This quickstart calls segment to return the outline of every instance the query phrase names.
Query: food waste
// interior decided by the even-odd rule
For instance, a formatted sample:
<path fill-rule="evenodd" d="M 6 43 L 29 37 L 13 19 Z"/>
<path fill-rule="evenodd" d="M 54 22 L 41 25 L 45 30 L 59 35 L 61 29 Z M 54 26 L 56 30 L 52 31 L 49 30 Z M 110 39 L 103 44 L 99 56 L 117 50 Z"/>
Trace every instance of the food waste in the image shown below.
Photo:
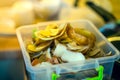
<path fill-rule="evenodd" d="M 33 67 L 34 66 L 38 64 L 46 63 L 55 64 L 68 63 L 66 62 L 82 61 L 86 59 L 93 58 L 95 58 L 102 57 L 111 55 L 111 53 L 105 54 L 102 49 L 96 46 L 96 38 L 94 34 L 88 30 L 84 28 L 80 27 L 73 26 L 69 23 L 66 23 L 62 24 L 50 24 L 45 27 L 45 29 L 39 30 L 33 30 L 32 39 L 32 41 L 26 43 L 26 48 L 30 56 L 31 62 Z"/>

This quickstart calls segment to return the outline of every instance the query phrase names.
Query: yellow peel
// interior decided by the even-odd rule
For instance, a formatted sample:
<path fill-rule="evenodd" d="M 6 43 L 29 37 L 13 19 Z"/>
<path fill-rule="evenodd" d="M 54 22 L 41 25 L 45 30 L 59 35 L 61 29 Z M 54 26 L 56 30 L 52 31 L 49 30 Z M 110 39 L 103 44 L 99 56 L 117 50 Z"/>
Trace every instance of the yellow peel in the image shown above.
<path fill-rule="evenodd" d="M 74 29 L 73 26 L 72 28 L 70 24 L 68 24 L 67 31 L 68 36 L 73 40 L 79 45 L 84 45 L 88 44 L 88 39 L 84 36 L 80 35 L 82 34 L 77 34 Z"/>
<path fill-rule="evenodd" d="M 56 36 L 51 36 L 51 33 L 50 33 L 49 37 L 46 37 L 44 36 L 45 32 L 42 36 L 39 32 L 35 32 L 35 35 L 42 40 L 51 40 L 59 37 L 63 35 L 66 29 L 67 25 L 68 24 L 61 24 L 58 29 L 57 28 L 55 34 L 53 32 L 55 30 L 51 29 L 53 30 L 50 30 L 52 33 L 52 35 L 54 35 Z M 56 33 L 57 35 L 55 35 Z M 49 33 L 49 32 L 48 31 L 48 33 Z M 48 35 L 48 34 L 47 33 L 47 35 Z"/>
<path fill-rule="evenodd" d="M 40 46 L 35 46 L 34 44 L 30 44 L 27 46 L 27 50 L 31 52 L 37 52 L 41 51 L 47 47 L 53 42 L 51 41 L 46 41 L 48 42 L 44 42 L 39 45 Z"/>
<path fill-rule="evenodd" d="M 37 36 L 41 35 L 45 37 L 50 37 L 50 33 L 51 34 L 49 30 L 41 30 L 35 34 L 40 34 Z"/>
<path fill-rule="evenodd" d="M 58 25 L 56 24 L 49 24 L 46 28 L 46 30 L 53 29 L 57 29 L 58 27 Z"/>
<path fill-rule="evenodd" d="M 50 31 L 50 36 L 55 36 L 59 33 L 59 29 L 52 29 L 48 30 Z"/>

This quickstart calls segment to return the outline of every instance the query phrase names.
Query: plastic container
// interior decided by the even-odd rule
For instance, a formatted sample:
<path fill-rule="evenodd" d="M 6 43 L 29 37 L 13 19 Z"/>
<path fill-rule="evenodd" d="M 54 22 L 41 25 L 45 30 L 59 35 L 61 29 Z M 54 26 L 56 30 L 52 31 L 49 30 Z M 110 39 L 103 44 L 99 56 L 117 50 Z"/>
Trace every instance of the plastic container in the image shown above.
<path fill-rule="evenodd" d="M 104 68 L 104 77 L 106 77 L 108 78 L 104 80 L 108 80 L 107 79 L 109 80 L 111 77 L 113 66 L 115 61 L 118 60 L 119 56 L 119 51 L 109 42 L 107 40 L 98 30 L 92 23 L 86 20 L 76 20 L 72 21 L 62 21 L 50 22 L 46 22 L 33 25 L 28 25 L 21 27 L 17 28 L 16 32 L 17 34 L 18 39 L 21 47 L 23 56 L 24 58 L 26 69 L 28 75 L 28 79 L 33 80 L 52 80 L 52 73 L 55 72 L 57 73 L 55 74 L 60 74 L 64 73 L 78 71 L 85 70 L 89 71 L 86 69 L 90 69 L 92 68 L 90 67 L 95 65 L 94 61 L 95 62 L 97 60 L 99 64 L 103 66 Z M 25 41 L 28 40 L 32 40 L 32 33 L 33 29 L 37 28 L 38 29 L 44 29 L 45 27 L 46 26 L 51 23 L 56 23 L 58 24 L 65 23 L 67 22 L 71 23 L 72 26 L 77 27 L 75 26 L 83 27 L 90 31 L 94 33 L 96 37 L 96 40 L 97 46 L 101 48 L 102 50 L 103 48 L 104 53 L 107 53 L 111 51 L 113 55 L 113 56 L 104 57 L 98 58 L 91 59 L 80 62 L 80 61 L 73 63 L 67 63 L 55 65 L 48 66 L 42 67 L 35 67 L 31 65 L 31 63 L 29 55 L 27 51 L 26 50 Z M 95 68 L 95 67 L 91 67 L 93 68 Z M 91 73 L 93 72 L 88 72 Z M 92 64 L 93 62 L 94 64 Z M 81 76 L 80 74 L 79 76 Z M 66 69 L 68 70 L 65 70 Z M 87 76 L 86 77 L 87 79 Z"/>

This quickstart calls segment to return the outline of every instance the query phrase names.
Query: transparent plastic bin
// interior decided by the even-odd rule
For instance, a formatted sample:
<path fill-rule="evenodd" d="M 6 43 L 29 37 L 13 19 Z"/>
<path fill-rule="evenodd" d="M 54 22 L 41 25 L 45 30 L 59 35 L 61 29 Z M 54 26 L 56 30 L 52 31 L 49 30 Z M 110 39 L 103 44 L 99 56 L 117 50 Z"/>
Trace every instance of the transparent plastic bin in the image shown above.
<path fill-rule="evenodd" d="M 28 77 L 29 80 L 49 80 L 53 79 L 51 77 L 52 72 L 54 72 L 56 68 L 58 69 L 62 67 L 60 66 L 63 66 L 69 69 L 69 67 L 71 68 L 80 64 L 81 66 L 82 64 L 82 70 L 87 70 L 87 68 L 89 69 L 92 63 L 95 60 L 97 60 L 99 64 L 103 66 L 104 68 L 104 77 L 106 77 L 108 78 L 104 80 L 108 80 L 107 79 L 109 80 L 111 77 L 113 66 L 115 61 L 118 60 L 119 56 L 119 51 L 109 42 L 108 41 L 98 30 L 92 23 L 86 20 L 75 20 L 73 21 L 57 21 L 47 22 L 31 25 L 27 25 L 17 28 L 16 32 L 17 34 L 18 39 L 20 44 L 20 46 L 22 50 L 22 56 L 23 54 L 25 64 Z M 87 60 L 86 60 L 83 62 L 77 61 L 79 62 L 73 63 L 66 63 L 55 65 L 43 67 L 35 67 L 31 65 L 31 63 L 29 55 L 27 51 L 26 50 L 25 41 L 28 40 L 32 40 L 32 31 L 35 29 L 44 29 L 45 27 L 46 26 L 51 23 L 56 23 L 58 24 L 65 23 L 68 22 L 74 27 L 83 27 L 90 31 L 94 33 L 96 37 L 96 40 L 97 46 L 101 48 L 104 52 L 105 53 L 107 53 L 111 51 L 113 55 L 111 56 L 98 58 L 94 58 L 94 60 L 91 59 Z M 79 70 L 80 69 L 76 70 L 79 71 Z"/>

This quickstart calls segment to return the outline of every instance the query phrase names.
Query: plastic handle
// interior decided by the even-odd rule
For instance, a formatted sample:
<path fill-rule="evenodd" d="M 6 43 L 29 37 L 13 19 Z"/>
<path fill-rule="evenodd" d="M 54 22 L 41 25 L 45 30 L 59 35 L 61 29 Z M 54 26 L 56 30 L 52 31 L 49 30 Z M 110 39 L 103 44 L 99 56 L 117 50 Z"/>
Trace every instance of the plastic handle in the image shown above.
<path fill-rule="evenodd" d="M 52 73 L 52 80 L 57 80 L 58 76 L 59 77 L 61 76 L 58 74 L 63 73 L 65 73 L 61 71 L 63 70 L 66 70 L 68 72 L 76 72 L 84 70 L 95 69 L 97 70 L 99 75 L 96 77 L 83 79 L 86 80 L 102 80 L 103 76 L 103 72 L 104 68 L 101 66 L 99 66 L 99 64 L 97 60 L 92 60 L 92 61 L 91 63 L 91 59 L 90 61 L 86 61 L 83 63 L 75 63 L 73 67 L 69 67 L 71 66 L 69 65 L 70 66 L 64 65 L 66 64 L 56 67 L 56 73 Z M 77 71 L 75 68 L 75 70 L 72 68 L 74 68 L 77 67 Z M 87 68 L 87 66 L 88 66 L 88 67 Z M 60 70 L 60 68 L 61 68 L 61 69 Z"/>
<path fill-rule="evenodd" d="M 103 75 L 104 67 L 102 66 L 98 66 L 100 67 L 95 69 L 98 71 L 98 76 L 96 77 L 90 78 L 85 79 L 87 80 L 102 80 L 103 79 Z"/>
<path fill-rule="evenodd" d="M 61 77 L 55 73 L 52 73 L 52 80 L 57 80 L 57 78 Z"/>
<path fill-rule="evenodd" d="M 96 68 L 96 71 L 98 71 L 98 76 L 97 77 L 89 78 L 84 79 L 86 80 L 103 80 L 103 75 L 104 67 L 102 66 L 98 66 L 100 67 Z M 56 79 L 60 77 L 60 75 L 55 74 L 57 73 L 53 73 L 52 76 L 52 80 L 58 80 Z"/>

